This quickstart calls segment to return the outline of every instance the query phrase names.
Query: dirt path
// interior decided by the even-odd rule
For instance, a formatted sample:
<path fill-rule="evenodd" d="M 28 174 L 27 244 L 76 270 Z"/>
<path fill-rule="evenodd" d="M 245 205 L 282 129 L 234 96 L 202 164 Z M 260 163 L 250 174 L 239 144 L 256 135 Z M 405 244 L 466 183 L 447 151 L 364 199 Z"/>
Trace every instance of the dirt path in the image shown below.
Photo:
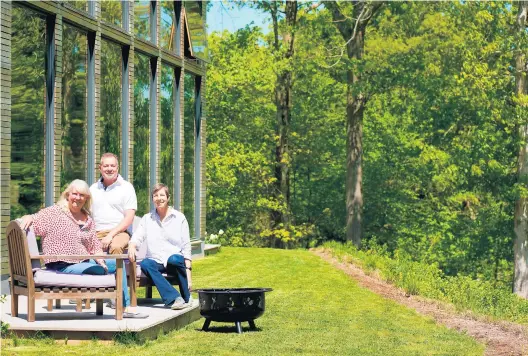
<path fill-rule="evenodd" d="M 432 317 L 436 322 L 465 333 L 486 345 L 485 355 L 493 356 L 512 355 L 528 355 L 528 328 L 520 325 L 508 322 L 491 322 L 466 314 L 457 313 L 446 304 L 416 296 L 408 296 L 402 290 L 375 277 L 365 274 L 363 270 L 351 263 L 343 263 L 334 258 L 330 253 L 317 248 L 313 253 L 340 269 L 353 278 L 362 286 L 385 298 L 393 300 L 407 307 L 415 309 L 418 313 Z"/>

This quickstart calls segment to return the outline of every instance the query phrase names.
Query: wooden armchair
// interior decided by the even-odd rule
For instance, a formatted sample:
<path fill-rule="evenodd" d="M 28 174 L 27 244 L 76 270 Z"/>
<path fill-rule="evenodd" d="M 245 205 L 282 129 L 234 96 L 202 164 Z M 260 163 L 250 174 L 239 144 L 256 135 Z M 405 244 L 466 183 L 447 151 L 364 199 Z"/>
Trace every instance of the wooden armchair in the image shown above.
<path fill-rule="evenodd" d="M 123 292 L 122 288 L 123 268 L 123 261 L 128 255 L 77 255 L 73 256 L 51 255 L 39 255 L 35 237 L 29 238 L 16 221 L 11 221 L 8 226 L 6 232 L 9 253 L 10 283 L 12 301 L 11 306 L 11 313 L 13 317 L 18 316 L 18 295 L 27 295 L 28 305 L 27 322 L 35 322 L 35 299 L 48 299 L 48 311 L 52 311 L 52 301 L 56 299 L 56 307 L 60 308 L 60 299 L 96 299 L 96 315 L 103 315 L 103 299 L 116 299 L 116 320 L 121 320 L 123 315 Z M 42 270 L 40 259 L 61 259 L 63 258 L 82 261 L 88 259 L 116 259 L 117 274 L 100 276 L 90 275 L 74 275 L 51 271 Z"/>

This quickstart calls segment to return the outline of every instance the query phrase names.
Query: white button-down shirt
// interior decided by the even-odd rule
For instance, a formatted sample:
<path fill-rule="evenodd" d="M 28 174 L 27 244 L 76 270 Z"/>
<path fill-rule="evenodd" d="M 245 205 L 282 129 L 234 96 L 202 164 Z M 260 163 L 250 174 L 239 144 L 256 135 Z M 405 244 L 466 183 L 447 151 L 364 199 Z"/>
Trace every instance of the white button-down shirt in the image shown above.
<path fill-rule="evenodd" d="M 95 222 L 97 231 L 110 230 L 114 228 L 123 220 L 126 210 L 137 210 L 137 199 L 134 188 L 130 183 L 125 180 L 119 175 L 117 181 L 105 188 L 101 180 L 99 180 L 90 187 L 90 191 L 92 200 L 92 215 Z"/>
<path fill-rule="evenodd" d="M 149 213 L 143 216 L 137 228 L 134 232 L 130 242 L 135 244 L 139 248 L 145 242 L 147 246 L 146 258 L 150 258 L 162 264 L 166 267 L 170 256 L 176 254 L 181 255 L 186 259 L 191 260 L 191 247 L 189 231 L 189 226 L 184 214 L 170 207 L 163 221 L 162 222 L 155 208 Z"/>

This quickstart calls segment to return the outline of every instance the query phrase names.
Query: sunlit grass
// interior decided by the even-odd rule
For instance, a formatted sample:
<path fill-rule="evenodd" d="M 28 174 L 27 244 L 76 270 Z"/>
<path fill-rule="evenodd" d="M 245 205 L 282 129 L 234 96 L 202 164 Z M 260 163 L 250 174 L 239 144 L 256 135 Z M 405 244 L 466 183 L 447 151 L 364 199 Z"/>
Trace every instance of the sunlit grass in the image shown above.
<path fill-rule="evenodd" d="M 193 268 L 194 288 L 227 287 L 272 287 L 274 291 L 266 295 L 266 313 L 255 322 L 260 331 L 249 332 L 246 324 L 242 335 L 237 335 L 233 324 L 211 323 L 212 332 L 201 332 L 202 319 L 180 330 L 161 336 L 156 340 L 139 345 L 127 346 L 119 344 L 106 345 L 90 342 L 80 346 L 54 345 L 45 340 L 18 340 L 15 348 L 12 339 L 2 341 L 2 354 L 52 354 L 105 355 L 121 354 L 140 355 L 152 354 L 157 355 L 287 355 L 291 354 L 346 355 L 482 355 L 484 347 L 469 337 L 435 324 L 433 320 L 378 296 L 360 287 L 346 275 L 307 251 L 239 248 L 223 248 L 219 254 L 195 262 Z"/>

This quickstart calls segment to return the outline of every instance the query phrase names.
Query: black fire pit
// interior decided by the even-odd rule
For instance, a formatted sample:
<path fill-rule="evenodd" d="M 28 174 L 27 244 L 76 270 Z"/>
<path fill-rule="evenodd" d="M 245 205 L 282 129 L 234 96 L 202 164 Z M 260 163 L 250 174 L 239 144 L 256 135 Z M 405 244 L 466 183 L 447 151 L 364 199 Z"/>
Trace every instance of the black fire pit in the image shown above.
<path fill-rule="evenodd" d="M 210 325 L 211 321 L 220 322 L 235 322 L 238 333 L 242 333 L 241 321 L 248 321 L 251 330 L 256 330 L 254 320 L 262 315 L 265 309 L 265 293 L 273 290 L 270 288 L 229 288 L 227 289 L 201 289 L 197 290 L 199 296 L 200 312 L 202 316 L 206 318 L 202 330 L 207 331 Z"/>

